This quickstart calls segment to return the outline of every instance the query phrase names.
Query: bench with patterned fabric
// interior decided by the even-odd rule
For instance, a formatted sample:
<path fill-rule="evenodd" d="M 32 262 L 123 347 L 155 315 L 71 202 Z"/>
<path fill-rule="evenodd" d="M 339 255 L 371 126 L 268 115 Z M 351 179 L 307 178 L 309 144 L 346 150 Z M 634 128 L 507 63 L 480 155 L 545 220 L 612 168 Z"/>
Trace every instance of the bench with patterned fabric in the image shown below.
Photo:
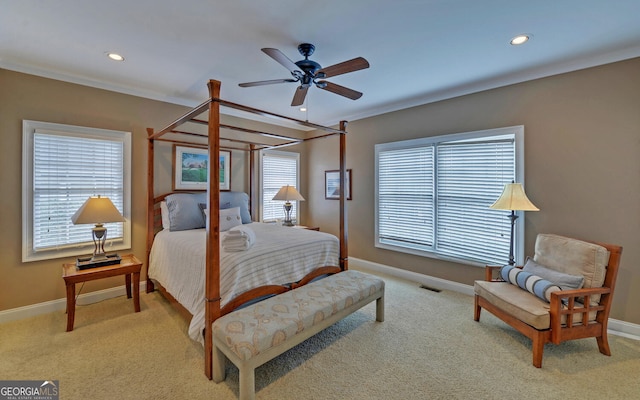
<path fill-rule="evenodd" d="M 357 271 L 349 270 L 324 278 L 230 313 L 216 320 L 212 325 L 213 341 L 213 378 L 215 382 L 222 382 L 225 378 L 225 356 L 239 368 L 239 399 L 255 399 L 255 368 L 274 358 L 369 303 L 376 299 L 376 320 L 382 322 L 384 318 L 384 281 L 377 277 Z"/>

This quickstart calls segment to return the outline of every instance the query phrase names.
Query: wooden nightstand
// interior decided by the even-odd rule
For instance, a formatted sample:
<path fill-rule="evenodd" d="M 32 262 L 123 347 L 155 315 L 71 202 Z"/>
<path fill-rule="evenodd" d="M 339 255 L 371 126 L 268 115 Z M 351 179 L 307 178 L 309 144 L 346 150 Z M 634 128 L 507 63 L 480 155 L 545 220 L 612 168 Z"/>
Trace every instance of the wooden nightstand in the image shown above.
<path fill-rule="evenodd" d="M 134 255 L 131 254 L 122 256 L 120 264 L 106 266 L 87 269 L 82 270 L 78 270 L 75 263 L 71 263 L 63 264 L 63 273 L 62 275 L 66 285 L 67 307 L 67 331 L 73 331 L 75 312 L 75 284 L 78 283 L 120 275 L 125 275 L 125 281 L 127 298 L 132 298 L 132 282 L 133 284 L 133 300 L 135 313 L 140 311 L 139 293 L 140 273 L 142 264 Z"/>

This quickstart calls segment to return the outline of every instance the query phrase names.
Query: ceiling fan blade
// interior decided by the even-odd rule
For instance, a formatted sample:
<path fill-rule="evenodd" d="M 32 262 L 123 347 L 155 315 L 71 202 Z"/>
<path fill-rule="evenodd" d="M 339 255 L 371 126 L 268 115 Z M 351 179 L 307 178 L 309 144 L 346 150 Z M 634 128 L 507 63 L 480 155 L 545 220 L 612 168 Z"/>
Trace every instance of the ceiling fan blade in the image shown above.
<path fill-rule="evenodd" d="M 320 81 L 317 83 L 317 87 L 348 98 L 354 100 L 359 99 L 362 95 L 362 93 L 331 82 L 325 81 Z"/>
<path fill-rule="evenodd" d="M 327 67 L 320 69 L 317 74 L 324 73 L 324 76 L 319 76 L 322 78 L 326 78 L 343 74 L 363 69 L 369 68 L 369 64 L 367 60 L 361 57 L 358 57 L 353 59 Z"/>
<path fill-rule="evenodd" d="M 266 54 L 282 65 L 286 68 L 292 73 L 296 71 L 300 71 L 300 68 L 291 60 L 279 50 L 274 48 L 262 48 L 261 50 Z"/>
<path fill-rule="evenodd" d="M 292 79 L 277 79 L 273 80 L 269 80 L 241 83 L 238 85 L 241 87 L 250 87 L 257 86 L 274 84 L 290 82 L 295 82 L 298 80 Z"/>
<path fill-rule="evenodd" d="M 309 86 L 299 86 L 296 90 L 292 101 L 291 106 L 299 106 L 303 104 L 306 97 Z"/>

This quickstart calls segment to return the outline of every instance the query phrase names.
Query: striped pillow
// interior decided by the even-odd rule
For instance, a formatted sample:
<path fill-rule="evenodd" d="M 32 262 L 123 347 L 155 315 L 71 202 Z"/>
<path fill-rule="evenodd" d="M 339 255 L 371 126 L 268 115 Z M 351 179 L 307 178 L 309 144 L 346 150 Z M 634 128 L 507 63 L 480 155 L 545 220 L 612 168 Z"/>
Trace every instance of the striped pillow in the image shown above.
<path fill-rule="evenodd" d="M 530 292 L 546 302 L 550 302 L 550 296 L 552 292 L 563 290 L 559 286 L 538 276 L 522 270 L 511 265 L 507 265 L 501 268 L 500 273 L 501 277 L 506 281 Z"/>

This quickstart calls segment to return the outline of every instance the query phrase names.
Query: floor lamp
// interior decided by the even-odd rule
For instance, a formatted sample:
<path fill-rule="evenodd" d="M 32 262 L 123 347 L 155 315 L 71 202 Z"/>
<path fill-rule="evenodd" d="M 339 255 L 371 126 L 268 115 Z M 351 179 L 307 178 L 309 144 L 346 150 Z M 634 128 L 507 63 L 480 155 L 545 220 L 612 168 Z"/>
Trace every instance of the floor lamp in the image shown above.
<path fill-rule="evenodd" d="M 514 246 L 514 230 L 515 222 L 518 217 L 515 213 L 515 211 L 540 211 L 527 197 L 521 183 L 510 183 L 506 184 L 501 195 L 490 207 L 491 209 L 502 210 L 509 210 L 512 212 L 509 216 L 511 223 L 509 259 L 509 265 L 515 265 L 515 261 L 513 252 Z"/>

